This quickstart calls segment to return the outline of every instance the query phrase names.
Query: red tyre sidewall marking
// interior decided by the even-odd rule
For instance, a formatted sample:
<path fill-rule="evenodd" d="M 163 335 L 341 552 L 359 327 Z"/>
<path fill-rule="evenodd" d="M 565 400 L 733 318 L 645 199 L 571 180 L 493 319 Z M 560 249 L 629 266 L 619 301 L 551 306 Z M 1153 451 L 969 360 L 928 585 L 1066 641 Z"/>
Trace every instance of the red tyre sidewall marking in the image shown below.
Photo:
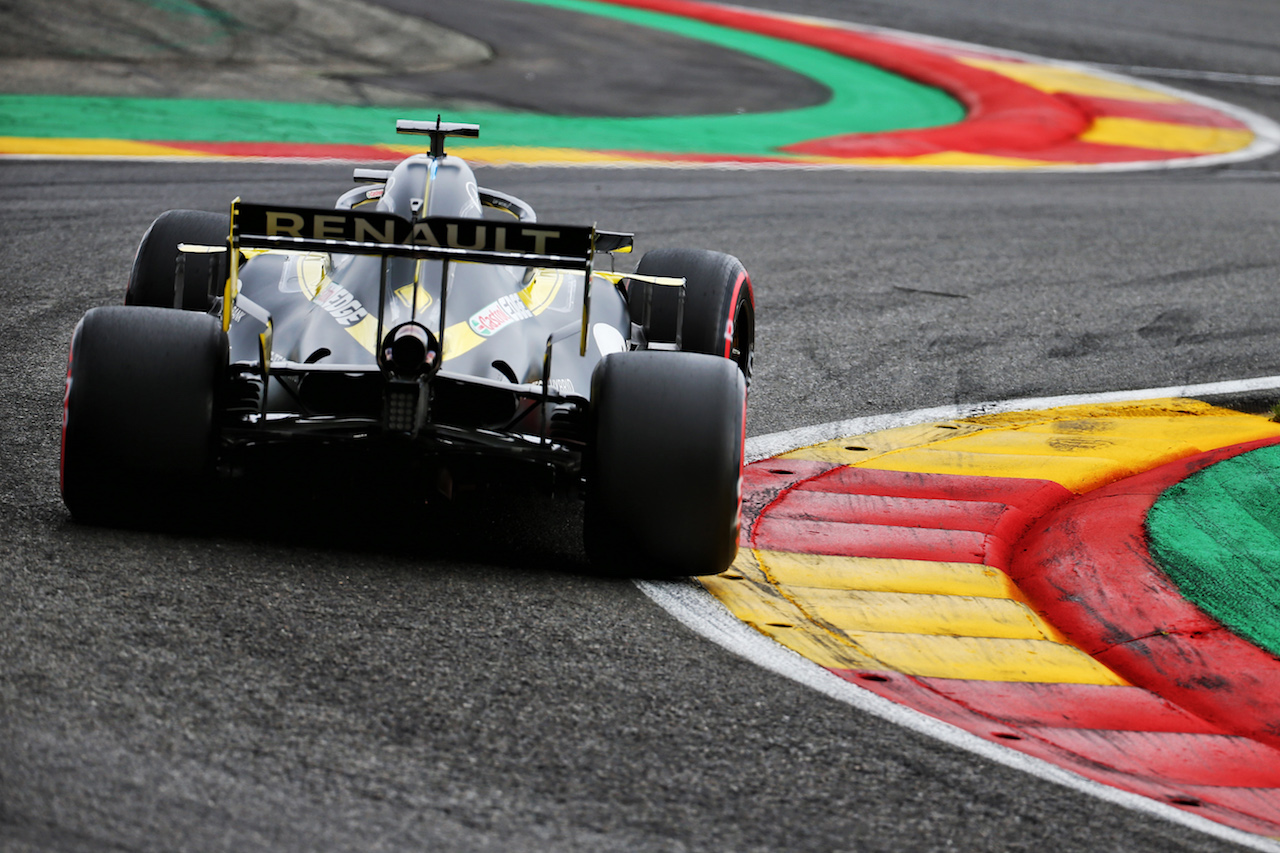
<path fill-rule="evenodd" d="M 750 282 L 745 269 L 739 275 L 732 289 L 728 303 L 727 320 L 724 332 L 724 343 L 723 356 L 727 358 L 731 357 L 733 333 L 735 328 L 734 319 L 734 311 L 745 280 L 748 287 L 748 292 L 751 297 L 752 310 L 754 311 L 754 295 L 750 288 Z"/>

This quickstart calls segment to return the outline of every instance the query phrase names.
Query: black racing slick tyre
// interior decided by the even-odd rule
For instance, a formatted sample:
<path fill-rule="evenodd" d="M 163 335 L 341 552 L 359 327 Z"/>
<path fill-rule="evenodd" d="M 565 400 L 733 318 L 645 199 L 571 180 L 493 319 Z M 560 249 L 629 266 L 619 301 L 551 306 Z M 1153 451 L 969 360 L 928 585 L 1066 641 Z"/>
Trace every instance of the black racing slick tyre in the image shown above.
<path fill-rule="evenodd" d="M 755 323 L 754 295 L 750 278 L 740 261 L 732 255 L 705 250 L 670 248 L 650 251 L 643 256 L 636 272 L 647 275 L 681 277 L 686 278 L 682 342 L 682 350 L 726 357 L 737 363 L 749 385 L 753 367 Z M 678 292 L 673 288 L 653 286 L 650 321 L 645 331 L 650 341 L 673 341 L 677 338 Z M 628 294 L 633 322 L 642 323 L 646 285 L 637 287 L 634 282 Z"/>
<path fill-rule="evenodd" d="M 596 368 L 592 380 L 591 449 L 588 455 L 584 537 L 589 559 L 602 572 L 638 577 L 669 577 L 716 574 L 728 568 L 736 556 L 740 526 L 744 420 L 746 396 L 745 379 L 733 363 L 723 358 L 697 353 L 640 351 L 608 355 Z"/>
<path fill-rule="evenodd" d="M 182 521 L 181 508 L 204 498 L 213 470 L 217 388 L 227 360 L 226 337 L 219 322 L 210 315 L 148 307 L 111 306 L 93 309 L 83 317 L 72 335 L 64 401 L 60 479 L 62 498 L 75 520 L 92 523 L 146 526 Z"/>
<path fill-rule="evenodd" d="M 212 305 L 209 282 L 211 269 L 218 264 L 219 254 L 185 254 L 182 260 L 186 268 L 180 291 L 176 276 L 179 244 L 226 246 L 230 229 L 230 215 L 190 210 L 169 210 L 156 219 L 144 235 L 139 245 L 126 289 L 125 304 L 130 305 L 205 311 Z"/>

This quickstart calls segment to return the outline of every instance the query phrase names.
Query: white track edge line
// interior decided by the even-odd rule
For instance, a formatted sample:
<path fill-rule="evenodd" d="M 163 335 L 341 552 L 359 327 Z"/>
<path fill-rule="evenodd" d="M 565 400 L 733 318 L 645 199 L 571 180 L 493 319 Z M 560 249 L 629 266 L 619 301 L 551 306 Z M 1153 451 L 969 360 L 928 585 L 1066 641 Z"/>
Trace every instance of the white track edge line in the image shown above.
<path fill-rule="evenodd" d="M 1134 811 L 1157 817 L 1254 850 L 1280 853 L 1280 841 L 1234 829 L 1155 800 L 1096 782 L 1057 765 L 984 740 L 960 728 L 891 701 L 847 681 L 752 629 L 695 581 L 636 581 L 638 589 L 682 624 L 725 649 L 766 669 L 874 716 L 1003 765 Z M 972 415 L 1173 397 L 1192 397 L 1275 390 L 1280 391 L 1280 375 L 1250 379 L 1157 388 L 950 405 L 891 414 L 868 416 L 781 432 L 747 439 L 747 459 L 755 461 L 819 442 L 933 420 L 957 419 Z"/>

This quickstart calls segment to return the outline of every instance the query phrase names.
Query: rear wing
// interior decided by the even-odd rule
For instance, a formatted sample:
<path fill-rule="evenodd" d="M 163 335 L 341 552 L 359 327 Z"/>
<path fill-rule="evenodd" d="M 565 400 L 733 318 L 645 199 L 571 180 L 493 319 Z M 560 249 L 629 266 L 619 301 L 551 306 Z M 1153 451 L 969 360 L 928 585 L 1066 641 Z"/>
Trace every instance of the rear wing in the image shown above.
<path fill-rule="evenodd" d="M 582 270 L 589 283 L 596 252 L 629 251 L 634 235 L 588 227 L 429 216 L 415 222 L 387 212 L 254 204 L 236 200 L 231 205 L 230 262 L 223 302 L 223 327 L 229 327 L 232 303 L 237 290 L 239 249 L 252 248 L 405 257 L 446 261 L 458 261 Z M 585 354 L 590 308 L 589 285 L 584 287 L 581 350 Z"/>
<path fill-rule="evenodd" d="M 307 208 L 233 202 L 231 239 L 234 247 L 280 249 L 378 255 L 574 269 L 587 269 L 594 255 L 598 232 L 592 227 L 440 217 L 431 217 L 412 222 L 394 214 L 376 211 Z"/>

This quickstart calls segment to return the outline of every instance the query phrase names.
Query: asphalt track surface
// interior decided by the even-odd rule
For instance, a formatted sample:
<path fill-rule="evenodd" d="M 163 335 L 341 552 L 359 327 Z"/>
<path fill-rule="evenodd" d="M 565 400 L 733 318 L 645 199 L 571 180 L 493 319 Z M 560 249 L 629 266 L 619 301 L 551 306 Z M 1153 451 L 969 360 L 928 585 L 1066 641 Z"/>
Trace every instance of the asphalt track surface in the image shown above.
<path fill-rule="evenodd" d="M 829 94 L 820 83 L 762 60 L 711 45 L 703 45 L 693 51 L 686 40 L 675 35 L 547 7 L 531 10 L 503 0 L 449 0 L 427 7 L 430 21 L 502 47 L 492 61 L 392 82 L 406 90 L 433 90 L 509 108 L 549 114 L 604 116 L 701 115 L 713 104 L 713 112 L 741 110 L 763 111 L 821 104 Z M 386 6 L 409 13 L 423 5 L 412 0 L 387 0 Z M 620 54 L 612 51 L 620 35 L 629 46 Z"/>
<path fill-rule="evenodd" d="M 507 500 L 479 501 L 441 519 L 384 511 L 367 489 L 282 485 L 241 496 L 227 533 L 166 534 L 85 529 L 69 522 L 56 493 L 57 430 L 66 339 L 87 307 L 118 301 L 137 236 L 166 207 L 220 209 L 239 192 L 321 205 L 347 185 L 347 166 L 4 162 L 0 166 L 2 375 L 0 585 L 0 845 L 7 850 L 340 849 L 821 850 L 1227 850 L 1231 844 L 1022 775 L 863 714 L 759 669 L 683 629 L 627 582 L 587 574 L 576 544 L 576 508 Z M 1275 297 L 1280 172 L 1274 159 L 1213 171 L 1087 176 L 492 170 L 482 180 L 531 201 L 545 217 L 637 230 L 642 247 L 696 244 L 739 254 L 756 282 L 760 339 L 748 430 L 755 435 L 846 418 L 953 403 L 1165 386 L 1280 374 Z M 785 7 L 1077 61 L 1280 76 L 1280 11 L 1264 3 L 961 3 L 849 3 L 813 0 Z M 1177 85 L 1280 118 L 1273 86 L 1182 80 Z"/>

